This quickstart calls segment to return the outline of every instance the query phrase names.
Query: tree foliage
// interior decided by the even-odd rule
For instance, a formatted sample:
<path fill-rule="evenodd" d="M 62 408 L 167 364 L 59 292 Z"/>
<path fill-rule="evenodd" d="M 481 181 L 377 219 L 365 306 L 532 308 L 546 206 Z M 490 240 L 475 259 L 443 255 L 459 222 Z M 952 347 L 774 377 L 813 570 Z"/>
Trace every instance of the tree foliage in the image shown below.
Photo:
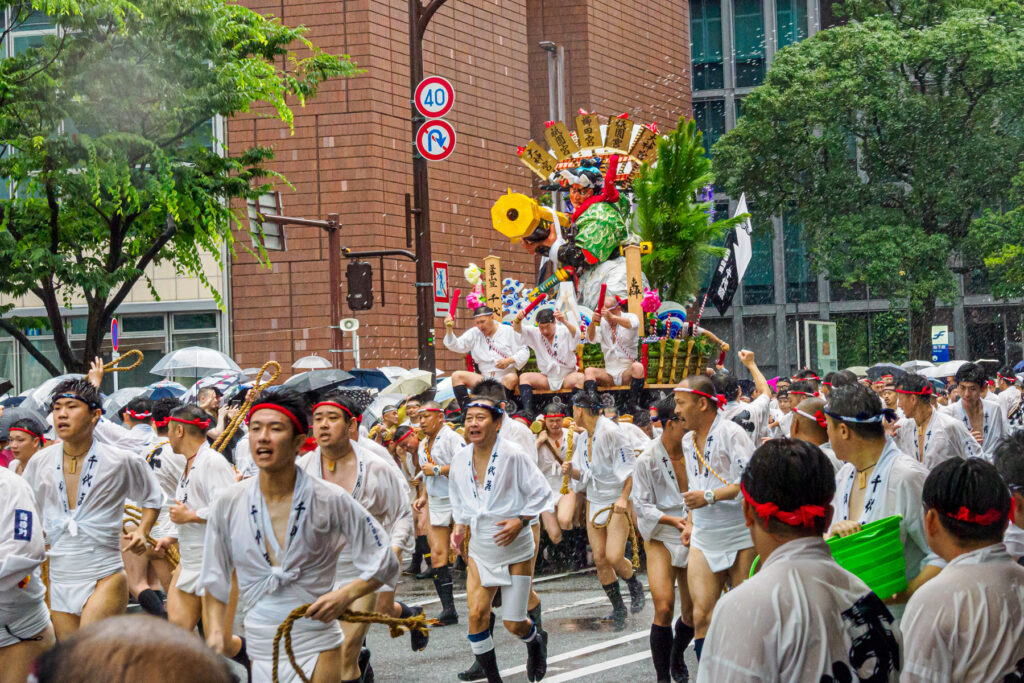
<path fill-rule="evenodd" d="M 997 206 L 1008 194 L 1012 179 L 1024 158 L 1024 138 L 1021 133 L 1024 102 L 1024 7 L 1018 2 L 923 0 L 893 3 L 882 0 L 850 0 L 843 4 L 853 20 L 779 51 L 763 85 L 744 99 L 742 119 L 714 147 L 716 171 L 731 195 L 746 191 L 765 215 L 791 211 L 800 222 L 816 268 L 839 284 L 870 283 L 872 291 L 900 302 L 911 314 L 911 356 L 927 358 L 936 299 L 951 301 L 957 293 L 956 274 L 979 264 L 982 254 L 968 245 L 973 220 L 984 208 Z"/>
<path fill-rule="evenodd" d="M 270 166 L 274 154 L 268 146 L 226 150 L 211 140 L 212 119 L 250 111 L 254 104 L 269 105 L 283 123 L 292 126 L 292 106 L 314 96 L 325 79 L 357 73 L 348 57 L 327 55 L 304 38 L 304 28 L 292 28 L 226 0 L 40 0 L 9 2 L 16 19 L 7 30 L 24 20 L 33 9 L 46 11 L 60 27 L 59 35 L 47 39 L 44 44 L 0 63 L 0 144 L 7 145 L 0 159 L 0 176 L 11 180 L 11 198 L 0 201 L 0 262 L 7 264 L 0 292 L 12 297 L 33 293 L 46 308 L 62 364 L 69 370 L 80 370 L 97 351 L 112 315 L 151 264 L 172 263 L 179 275 L 198 278 L 214 291 L 201 267 L 201 255 L 235 254 L 231 228 L 239 222 L 231 201 L 255 198 L 268 189 L 267 179 L 279 177 Z M 78 354 L 71 349 L 59 310 L 84 295 L 88 313 L 85 345 Z M 34 351 L 15 323 L 4 319 L 0 325 Z M 53 373 L 58 369 L 37 351 L 33 355 Z"/>
<path fill-rule="evenodd" d="M 742 221 L 747 215 L 713 221 L 713 203 L 707 199 L 705 188 L 710 188 L 714 180 L 702 140 L 702 135 L 693 120 L 688 121 L 681 118 L 677 130 L 659 140 L 657 162 L 644 167 L 634 185 L 637 206 L 636 211 L 642 238 L 653 243 L 652 253 L 644 256 L 642 262 L 644 272 L 663 298 L 685 303 L 698 290 L 702 268 L 709 262 L 707 256 L 721 257 L 725 250 L 713 246 L 713 242 Z"/>

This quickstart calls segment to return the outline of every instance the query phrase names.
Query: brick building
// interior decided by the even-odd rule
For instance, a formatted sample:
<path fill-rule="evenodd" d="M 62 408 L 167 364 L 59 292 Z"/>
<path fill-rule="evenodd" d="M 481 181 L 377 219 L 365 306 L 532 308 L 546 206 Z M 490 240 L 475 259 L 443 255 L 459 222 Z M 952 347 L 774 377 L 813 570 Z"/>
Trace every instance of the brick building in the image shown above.
<path fill-rule="evenodd" d="M 490 254 L 501 256 L 504 274 L 528 281 L 534 269 L 533 259 L 490 228 L 490 205 L 507 188 L 530 193 L 533 177 L 515 156 L 515 147 L 534 137 L 543 141 L 544 121 L 549 119 L 547 52 L 539 44 L 563 48 L 565 110 L 573 114 L 579 107 L 611 116 L 628 110 L 637 122 L 658 121 L 664 129 L 690 110 L 688 7 L 682 0 L 635 1 L 589 0 L 450 0 L 434 17 L 424 40 L 424 74 L 448 77 L 457 92 L 454 110 L 446 117 L 458 133 L 457 147 L 451 158 L 430 165 L 432 259 L 449 262 L 453 285 L 465 287 L 461 268 Z M 251 8 L 309 28 L 308 38 L 328 52 L 349 54 L 366 72 L 358 77 L 326 83 L 317 99 L 296 111 L 294 136 L 276 120 L 242 115 L 227 122 L 228 145 L 271 144 L 277 152 L 275 166 L 296 188 L 280 187 L 284 214 L 316 219 L 336 211 L 343 225 L 342 244 L 353 249 L 406 248 L 405 194 L 412 191 L 409 109 L 408 6 L 404 0 L 321 2 L 313 0 L 244 0 Z M 271 252 L 272 269 L 262 269 L 242 249 L 230 268 L 230 312 L 233 354 L 244 368 L 275 358 L 288 370 L 295 359 L 314 352 L 331 358 L 332 340 L 326 234 L 314 228 L 286 226 L 285 250 Z M 362 366 L 416 364 L 416 313 L 413 263 L 385 259 L 383 293 L 377 259 L 373 259 L 375 308 L 350 316 L 359 318 Z M 463 363 L 441 347 L 442 321 L 436 318 L 438 367 L 450 373 Z M 343 367 L 351 367 L 352 359 L 333 357 Z M 469 325 L 464 308 L 457 327 Z"/>

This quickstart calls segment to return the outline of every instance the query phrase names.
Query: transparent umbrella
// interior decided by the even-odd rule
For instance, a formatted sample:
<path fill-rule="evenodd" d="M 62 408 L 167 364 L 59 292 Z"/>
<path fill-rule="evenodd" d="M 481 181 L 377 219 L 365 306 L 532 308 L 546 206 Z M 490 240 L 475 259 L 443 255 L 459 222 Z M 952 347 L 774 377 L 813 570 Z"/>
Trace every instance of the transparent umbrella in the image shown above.
<path fill-rule="evenodd" d="M 233 371 L 241 374 L 241 368 L 227 355 L 213 349 L 202 347 L 187 347 L 172 352 L 164 356 L 151 370 L 152 374 L 167 376 L 192 377 L 203 377 L 211 373 L 221 371 Z"/>
<path fill-rule="evenodd" d="M 312 392 L 322 392 L 340 386 L 354 377 L 350 374 L 342 370 L 334 369 L 316 369 L 294 375 L 281 385 L 303 393 Z"/>
<path fill-rule="evenodd" d="M 109 395 L 104 401 L 103 405 L 105 417 L 119 424 L 122 424 L 117 413 L 136 397 L 148 394 L 148 387 L 127 387 L 119 390 Z"/>
<path fill-rule="evenodd" d="M 298 370 L 307 370 L 328 369 L 333 368 L 329 360 L 314 354 L 299 359 L 292 364 L 292 368 Z"/>
<path fill-rule="evenodd" d="M 50 413 L 51 401 L 51 396 L 57 385 L 66 380 L 71 379 L 80 379 L 85 376 L 81 374 L 65 374 L 46 380 L 36 388 L 29 391 L 25 400 L 22 404 L 23 407 L 45 414 Z"/>

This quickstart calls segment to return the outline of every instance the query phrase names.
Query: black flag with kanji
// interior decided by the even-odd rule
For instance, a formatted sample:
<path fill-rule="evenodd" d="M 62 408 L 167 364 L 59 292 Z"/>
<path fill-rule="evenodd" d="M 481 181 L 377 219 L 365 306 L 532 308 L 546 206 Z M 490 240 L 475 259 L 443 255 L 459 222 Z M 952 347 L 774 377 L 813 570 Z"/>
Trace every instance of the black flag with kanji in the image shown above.
<path fill-rule="evenodd" d="M 749 219 L 728 234 L 725 247 L 726 253 L 718 264 L 708 289 L 708 297 L 715 306 L 720 315 L 724 315 L 729 308 L 751 258 L 752 253 L 751 238 L 752 225 Z M 741 196 L 734 215 L 747 213 L 745 196 Z"/>

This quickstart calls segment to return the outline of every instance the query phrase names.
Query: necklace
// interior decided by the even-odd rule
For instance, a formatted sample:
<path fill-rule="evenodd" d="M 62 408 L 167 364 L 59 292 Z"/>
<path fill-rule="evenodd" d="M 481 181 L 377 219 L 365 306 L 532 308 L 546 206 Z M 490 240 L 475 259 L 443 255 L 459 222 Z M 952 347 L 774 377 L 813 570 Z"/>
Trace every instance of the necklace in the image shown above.
<path fill-rule="evenodd" d="M 66 457 L 71 461 L 66 471 L 70 474 L 75 474 L 77 471 L 77 464 L 79 459 L 88 453 L 88 448 L 87 450 L 75 455 L 68 454 L 66 450 L 62 451 L 64 457 Z"/>
<path fill-rule="evenodd" d="M 875 463 L 857 471 L 858 479 L 858 487 L 862 490 L 866 488 L 868 479 L 866 472 L 871 469 L 875 467 Z"/>
<path fill-rule="evenodd" d="M 708 471 L 724 484 L 728 486 L 730 483 L 708 464 L 700 448 L 697 445 L 696 436 L 695 434 L 693 442 L 695 453 L 706 471 Z"/>

